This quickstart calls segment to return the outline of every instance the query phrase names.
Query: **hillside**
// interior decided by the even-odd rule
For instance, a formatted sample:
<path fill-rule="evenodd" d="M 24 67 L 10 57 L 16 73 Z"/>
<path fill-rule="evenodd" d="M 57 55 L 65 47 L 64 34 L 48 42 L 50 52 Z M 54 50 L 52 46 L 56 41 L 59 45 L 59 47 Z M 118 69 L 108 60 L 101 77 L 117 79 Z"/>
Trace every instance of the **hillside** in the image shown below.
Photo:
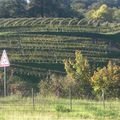
<path fill-rule="evenodd" d="M 64 59 L 74 58 L 74 54 L 76 50 L 80 50 L 83 54 L 83 55 L 87 57 L 91 64 L 93 63 L 96 65 L 92 67 L 101 66 L 107 63 L 110 59 L 118 64 L 120 64 L 120 25 L 114 25 L 113 27 L 109 26 L 100 26 L 98 27 L 87 25 L 85 21 L 75 18 L 74 19 L 68 18 L 67 19 L 63 18 L 18 18 L 14 19 L 10 18 L 12 19 L 0 19 L 0 53 L 1 55 L 4 48 L 7 52 L 10 60 L 11 66 L 9 69 L 12 70 L 13 74 L 21 76 L 27 76 L 30 78 L 29 76 L 37 77 L 38 79 L 47 77 L 45 76 L 51 73 L 65 74 L 63 62 Z"/>

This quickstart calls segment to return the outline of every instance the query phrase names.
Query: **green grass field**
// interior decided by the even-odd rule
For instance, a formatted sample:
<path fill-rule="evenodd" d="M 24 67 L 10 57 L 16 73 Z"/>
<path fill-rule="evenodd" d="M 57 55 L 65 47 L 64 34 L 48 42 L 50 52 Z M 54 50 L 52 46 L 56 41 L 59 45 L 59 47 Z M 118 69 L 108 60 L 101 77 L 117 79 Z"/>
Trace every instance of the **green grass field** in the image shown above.
<path fill-rule="evenodd" d="M 72 111 L 68 111 L 70 110 L 69 99 L 65 99 L 53 97 L 43 97 L 45 98 L 38 96 L 39 97 L 35 97 L 35 105 L 33 109 L 32 99 L 31 97 L 23 98 L 16 96 L 11 96 L 13 97 L 1 98 L 0 99 L 0 120 L 120 120 L 120 101 L 118 100 L 114 100 L 106 101 L 105 104 L 105 109 L 104 107 L 101 101 L 87 100 L 73 99 L 72 102 Z"/>

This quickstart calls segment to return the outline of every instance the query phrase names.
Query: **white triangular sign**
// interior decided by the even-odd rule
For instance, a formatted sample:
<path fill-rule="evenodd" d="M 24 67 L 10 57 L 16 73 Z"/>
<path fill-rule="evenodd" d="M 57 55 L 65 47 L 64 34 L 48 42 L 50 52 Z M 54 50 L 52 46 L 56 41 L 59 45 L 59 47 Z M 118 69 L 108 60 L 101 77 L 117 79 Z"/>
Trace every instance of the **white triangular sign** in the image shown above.
<path fill-rule="evenodd" d="M 0 62 L 0 67 L 9 67 L 10 65 L 10 64 L 7 54 L 5 50 L 3 50 L 2 56 Z"/>

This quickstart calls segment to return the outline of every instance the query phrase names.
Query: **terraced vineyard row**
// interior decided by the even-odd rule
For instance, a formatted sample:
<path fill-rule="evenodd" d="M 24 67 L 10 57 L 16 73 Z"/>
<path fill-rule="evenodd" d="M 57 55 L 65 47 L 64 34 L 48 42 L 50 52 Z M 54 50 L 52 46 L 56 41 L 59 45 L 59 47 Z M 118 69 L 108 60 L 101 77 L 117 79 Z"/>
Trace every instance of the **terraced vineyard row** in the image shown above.
<path fill-rule="evenodd" d="M 95 28 L 97 27 L 93 27 L 87 26 L 89 27 L 85 26 L 56 26 L 58 25 L 54 26 L 50 26 L 44 25 L 46 26 L 42 25 L 40 26 L 28 26 L 22 27 L 24 26 L 10 27 L 2 27 L 0 28 L 0 32 L 10 32 L 8 31 L 15 32 L 23 33 L 26 32 L 84 32 L 99 33 L 107 33 L 118 32 L 120 31 L 120 27 L 116 27 L 116 26 L 112 28 L 106 27 L 105 28 L 99 27 Z"/>
<path fill-rule="evenodd" d="M 12 18 L 8 19 L 0 19 L 0 32 L 10 32 L 8 31 L 15 32 L 85 32 L 102 33 L 115 32 L 119 32 L 120 30 L 120 24 L 112 25 L 112 24 L 104 26 L 95 27 L 94 25 L 88 25 L 87 21 L 84 19 L 80 19 L 74 18 L 76 19 L 68 18 L 17 18 L 15 19 Z"/>

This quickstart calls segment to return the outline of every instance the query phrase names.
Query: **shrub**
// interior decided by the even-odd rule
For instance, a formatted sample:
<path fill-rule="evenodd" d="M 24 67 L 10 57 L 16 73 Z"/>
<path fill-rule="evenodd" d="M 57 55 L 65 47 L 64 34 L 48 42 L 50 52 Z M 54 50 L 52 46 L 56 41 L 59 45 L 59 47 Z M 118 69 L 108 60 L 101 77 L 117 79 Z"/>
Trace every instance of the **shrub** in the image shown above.
<path fill-rule="evenodd" d="M 55 109 L 56 109 L 57 112 L 70 112 L 70 109 L 62 105 L 57 105 Z"/>

